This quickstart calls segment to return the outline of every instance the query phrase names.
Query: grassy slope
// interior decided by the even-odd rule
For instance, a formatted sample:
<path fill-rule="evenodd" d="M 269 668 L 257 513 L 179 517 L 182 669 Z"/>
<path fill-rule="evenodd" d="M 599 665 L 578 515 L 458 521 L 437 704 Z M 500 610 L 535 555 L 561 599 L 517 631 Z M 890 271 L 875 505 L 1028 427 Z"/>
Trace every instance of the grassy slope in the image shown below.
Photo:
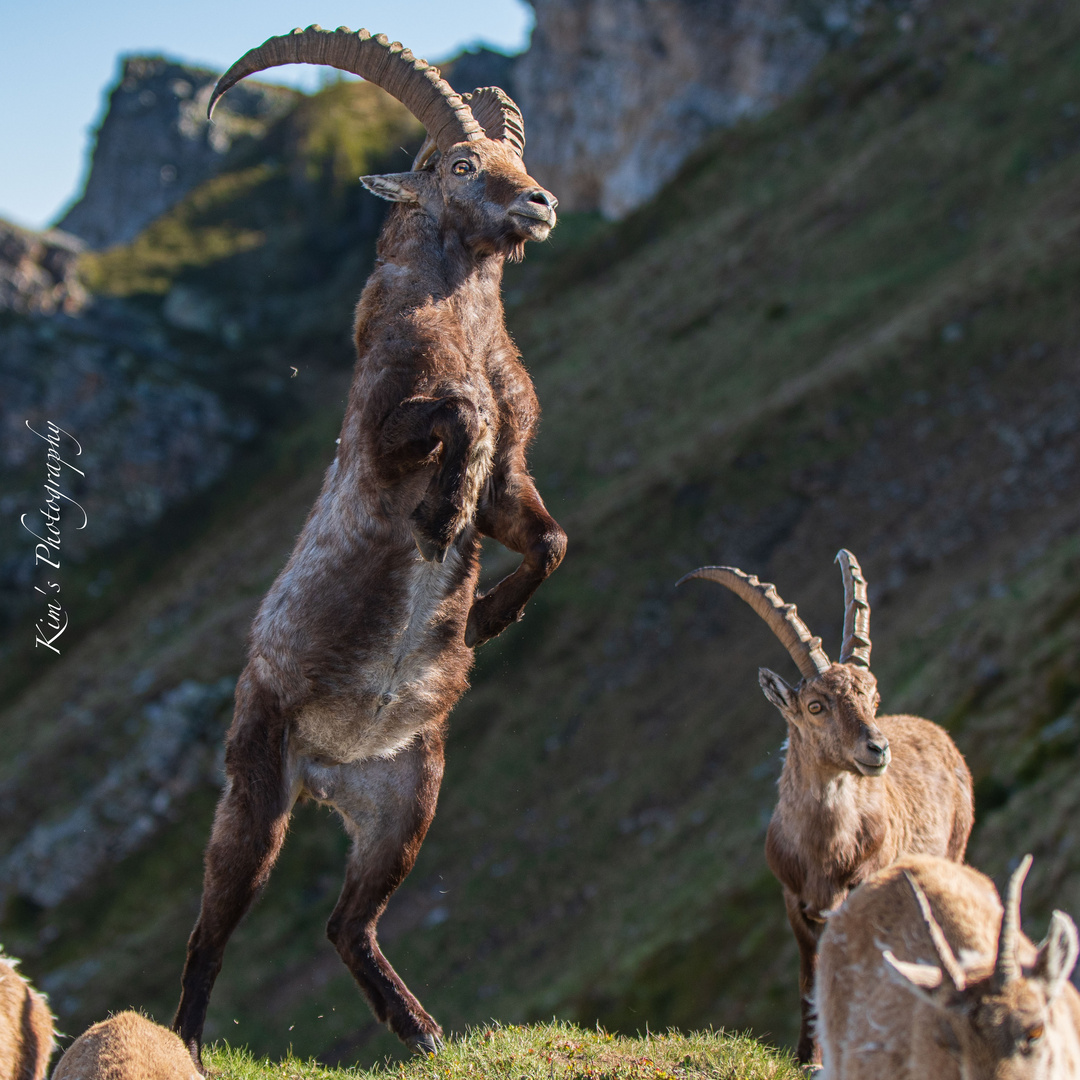
<path fill-rule="evenodd" d="M 729 562 L 770 576 L 834 648 L 840 631 L 840 583 L 830 559 L 841 544 L 858 552 L 873 588 L 875 663 L 887 709 L 915 709 L 949 723 L 979 782 L 979 821 L 969 854 L 998 876 L 1023 849 L 1037 854 L 1024 909 L 1036 934 L 1054 905 L 1080 911 L 1080 861 L 1068 831 L 1080 794 L 1071 766 L 1080 740 L 1080 547 L 1077 543 L 1080 350 L 1072 307 L 1080 274 L 1080 13 L 1064 4 L 986 1 L 950 5 L 910 36 L 884 22 L 854 50 L 830 59 L 811 89 L 772 116 L 716 138 L 650 208 L 509 284 L 519 300 L 510 317 L 546 410 L 531 462 L 543 493 L 572 538 L 569 556 L 518 626 L 480 652 L 471 690 L 456 711 L 440 811 L 414 872 L 385 916 L 383 940 L 398 969 L 446 1027 L 556 1015 L 625 1030 L 714 1023 L 790 1040 L 796 1023 L 795 951 L 760 850 L 779 765 L 780 724 L 755 687 L 758 664 L 787 669 L 782 650 L 744 606 L 699 582 L 675 596 L 672 582 L 696 564 Z M 124 739 L 122 723 L 140 704 L 126 688 L 148 666 L 156 676 L 147 698 L 187 676 L 207 681 L 240 668 L 244 625 L 286 553 L 319 481 L 316 467 L 287 486 L 270 478 L 236 513 L 223 512 L 120 613 L 0 717 L 5 739 L 19 754 L 7 775 L 38 776 L 61 752 L 71 762 L 53 794 L 24 783 L 19 802 L 22 827 L 75 793 Z M 344 838 L 325 814 L 302 808 L 268 895 L 234 939 L 211 1009 L 209 1035 L 234 1037 L 261 1052 L 372 1060 L 394 1047 L 375 1027 L 321 931 L 339 884 Z M 160 838 L 84 895 L 51 912 L 10 909 L 2 930 L 33 976 L 51 975 L 54 1003 L 69 1031 L 132 1002 L 168 1016 L 198 893 L 198 859 L 213 802 L 209 787 Z"/>
<path fill-rule="evenodd" d="M 223 1080 L 336 1080 L 395 1077 L 404 1080 L 493 1080 L 513 1073 L 522 1080 L 552 1080 L 555 1076 L 573 1080 L 697 1080 L 792 1080 L 802 1074 L 785 1055 L 771 1053 L 749 1038 L 710 1032 L 688 1036 L 672 1031 L 632 1039 L 614 1036 L 600 1030 L 588 1031 L 566 1024 L 551 1023 L 528 1026 L 484 1025 L 452 1041 L 438 1057 L 370 1071 L 327 1068 L 317 1063 L 289 1057 L 280 1063 L 256 1059 L 249 1053 L 226 1046 L 216 1047 L 207 1059 Z"/>

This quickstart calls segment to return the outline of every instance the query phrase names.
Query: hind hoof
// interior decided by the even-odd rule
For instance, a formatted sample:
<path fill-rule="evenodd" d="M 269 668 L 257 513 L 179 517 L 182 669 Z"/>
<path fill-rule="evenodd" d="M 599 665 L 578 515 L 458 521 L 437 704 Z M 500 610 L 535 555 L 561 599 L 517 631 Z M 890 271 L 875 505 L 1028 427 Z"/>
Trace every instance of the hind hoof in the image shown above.
<path fill-rule="evenodd" d="M 409 1048 L 415 1055 L 426 1056 L 436 1054 L 443 1048 L 443 1040 L 437 1035 L 433 1033 L 425 1033 L 416 1036 L 408 1041 Z"/>

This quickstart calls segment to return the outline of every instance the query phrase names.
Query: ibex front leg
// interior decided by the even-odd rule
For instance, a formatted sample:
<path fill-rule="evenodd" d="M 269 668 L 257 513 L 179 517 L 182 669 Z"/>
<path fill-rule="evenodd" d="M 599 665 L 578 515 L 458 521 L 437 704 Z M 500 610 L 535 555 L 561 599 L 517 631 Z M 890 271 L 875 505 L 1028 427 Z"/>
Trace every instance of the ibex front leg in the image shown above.
<path fill-rule="evenodd" d="M 384 425 L 380 442 L 384 468 L 397 471 L 433 463 L 437 466 L 427 491 L 410 517 L 410 527 L 419 550 L 426 560 L 442 562 L 449 548 L 473 517 L 479 493 L 489 471 L 493 448 L 489 432 L 473 402 L 461 395 L 440 398 L 413 398 L 402 403 Z"/>
<path fill-rule="evenodd" d="M 567 540 L 565 532 L 547 512 L 532 480 L 523 468 L 502 484 L 493 497 L 477 514 L 477 525 L 482 532 L 524 556 L 519 567 L 473 604 L 466 624 L 465 641 L 468 646 L 479 645 L 499 634 L 511 623 L 521 618 L 525 605 L 542 582 L 558 567 L 565 553 Z"/>
<path fill-rule="evenodd" d="M 824 928 L 824 923 L 811 922 L 807 919 L 798 896 L 785 887 L 784 896 L 788 918 L 796 939 L 800 955 L 800 967 L 799 984 L 801 1013 L 800 1032 L 796 1050 L 797 1061 L 803 1065 L 821 1065 L 821 1051 L 814 1034 L 814 1016 L 813 1003 L 818 944 L 819 939 Z"/>

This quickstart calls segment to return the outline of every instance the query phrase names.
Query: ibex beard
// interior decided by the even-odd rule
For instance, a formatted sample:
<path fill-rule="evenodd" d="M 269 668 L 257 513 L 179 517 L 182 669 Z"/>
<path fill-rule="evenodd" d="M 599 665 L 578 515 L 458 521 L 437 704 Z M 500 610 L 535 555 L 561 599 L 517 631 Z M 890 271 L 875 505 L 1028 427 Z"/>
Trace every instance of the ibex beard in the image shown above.
<path fill-rule="evenodd" d="M 466 688 L 473 649 L 520 618 L 527 600 L 563 557 L 566 536 L 547 512 L 526 468 L 526 451 L 540 413 L 535 391 L 504 325 L 500 288 L 505 259 L 519 257 L 526 240 L 544 240 L 555 223 L 555 199 L 529 176 L 522 162 L 523 126 L 517 106 L 497 87 L 458 96 L 429 66 L 380 36 L 308 27 L 251 49 L 220 81 L 213 100 L 246 74 L 281 63 L 320 62 L 370 77 L 403 101 L 430 133 L 410 172 L 361 178 L 370 191 L 395 203 L 379 239 L 377 263 L 357 307 L 355 333 L 358 358 L 337 454 L 289 562 L 264 600 L 252 628 L 248 664 L 238 681 L 234 718 L 226 743 L 226 780 L 207 849 L 202 907 L 190 940 L 175 1028 L 200 1066 L 202 1032 L 212 987 L 229 937 L 270 875 L 296 800 L 309 797 L 338 811 L 352 840 L 342 891 L 327 932 L 379 1019 L 418 1053 L 440 1047 L 442 1030 L 405 986 L 379 948 L 375 927 L 391 895 L 409 873 L 433 817 L 443 770 L 444 736 L 448 713 Z M 485 534 L 523 556 L 520 566 L 484 596 L 476 597 L 480 541 Z"/>

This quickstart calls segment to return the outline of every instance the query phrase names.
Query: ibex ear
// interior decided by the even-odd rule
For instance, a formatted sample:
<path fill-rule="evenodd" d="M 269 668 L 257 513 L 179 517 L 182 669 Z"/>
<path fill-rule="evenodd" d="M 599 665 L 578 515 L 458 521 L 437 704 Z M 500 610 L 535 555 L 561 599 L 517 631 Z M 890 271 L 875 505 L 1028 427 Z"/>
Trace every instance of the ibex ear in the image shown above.
<path fill-rule="evenodd" d="M 1039 945 L 1032 976 L 1045 984 L 1048 1000 L 1053 1001 L 1069 977 L 1076 963 L 1079 948 L 1077 929 L 1071 918 L 1063 912 L 1055 910 L 1052 916 L 1050 927 L 1046 937 Z"/>
<path fill-rule="evenodd" d="M 432 176 L 422 172 L 405 172 L 392 174 L 362 176 L 359 181 L 374 194 L 389 201 L 405 203 L 419 203 L 432 184 Z"/>
<path fill-rule="evenodd" d="M 939 1010 L 943 1009 L 943 1002 L 935 991 L 939 991 L 944 981 L 942 969 L 933 965 L 900 961 L 887 949 L 881 953 L 886 964 L 886 970 L 894 982 L 904 987 L 921 1000 Z"/>
<path fill-rule="evenodd" d="M 798 697 L 794 689 L 781 677 L 769 669 L 765 668 L 759 668 L 759 683 L 767 699 L 778 708 L 785 717 L 796 721 L 800 715 L 798 704 Z"/>

